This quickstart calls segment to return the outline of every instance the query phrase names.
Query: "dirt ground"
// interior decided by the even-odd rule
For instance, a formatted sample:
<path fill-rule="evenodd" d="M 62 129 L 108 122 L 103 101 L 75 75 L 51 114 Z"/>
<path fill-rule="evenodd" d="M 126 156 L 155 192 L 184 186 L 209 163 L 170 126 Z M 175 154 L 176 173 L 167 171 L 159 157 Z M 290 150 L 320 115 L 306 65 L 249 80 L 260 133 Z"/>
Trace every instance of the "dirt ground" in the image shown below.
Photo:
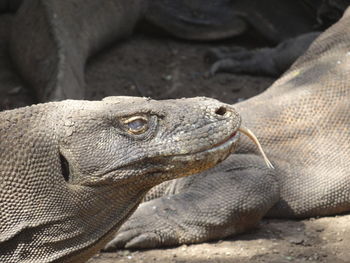
<path fill-rule="evenodd" d="M 273 82 L 271 78 L 240 75 L 222 74 L 212 77 L 207 77 L 208 64 L 204 60 L 205 51 L 211 47 L 226 44 L 231 44 L 229 40 L 224 43 L 194 43 L 163 37 L 159 37 L 137 33 L 132 38 L 115 45 L 90 60 L 86 69 L 87 99 L 99 99 L 106 96 L 115 95 L 149 96 L 158 99 L 200 96 L 207 96 L 216 98 L 229 103 L 248 98 L 261 92 Z M 141 251 L 119 251 L 115 253 L 101 253 L 88 262 L 94 263 L 148 262 L 181 263 L 188 263 L 210 262 L 218 263 L 235 262 L 250 262 L 254 263 L 269 262 L 330 262 L 335 263 L 350 262 L 350 215 L 338 216 L 304 220 L 300 221 L 278 220 L 265 220 L 255 229 L 248 233 L 232 238 L 215 242 L 171 248 Z M 23 106 L 31 104 L 35 101 L 32 92 L 19 77 L 12 65 L 6 48 L 12 19 L 10 16 L 1 16 L 0 24 L 0 110 Z M 253 46 L 257 44 L 253 38 L 234 40 L 233 44 L 247 44 Z"/>
<path fill-rule="evenodd" d="M 87 99 L 100 99 L 107 96 L 117 95 L 144 96 L 160 99 L 201 96 L 206 96 L 216 98 L 228 103 L 233 103 L 239 100 L 248 98 L 262 91 L 271 84 L 273 80 L 269 78 L 246 76 L 237 76 L 229 74 L 222 74 L 209 78 L 207 72 L 209 65 L 205 62 L 204 55 L 209 47 L 217 47 L 219 43 L 195 43 L 177 40 L 170 38 L 145 34 L 138 32 L 130 39 L 117 43 L 100 54 L 89 60 L 86 69 Z M 32 92 L 19 77 L 9 57 L 7 47 L 12 17 L 8 15 L 0 17 L 0 110 L 8 109 L 31 104 L 35 102 Z M 256 45 L 256 43 L 250 43 L 251 39 L 241 38 L 239 43 Z"/>
<path fill-rule="evenodd" d="M 349 248 L 350 240 L 350 215 L 344 216 L 331 217 L 299 221 L 277 220 L 264 220 L 257 228 L 248 233 L 232 238 L 215 242 L 170 248 L 142 251 L 120 251 L 116 253 L 103 253 L 97 256 L 90 261 L 92 263 L 127 263 L 129 262 L 138 263 L 158 262 L 165 263 L 260 263 L 264 262 L 269 263 L 308 262 L 330 262 L 335 263 L 350 262 L 350 252 Z"/>

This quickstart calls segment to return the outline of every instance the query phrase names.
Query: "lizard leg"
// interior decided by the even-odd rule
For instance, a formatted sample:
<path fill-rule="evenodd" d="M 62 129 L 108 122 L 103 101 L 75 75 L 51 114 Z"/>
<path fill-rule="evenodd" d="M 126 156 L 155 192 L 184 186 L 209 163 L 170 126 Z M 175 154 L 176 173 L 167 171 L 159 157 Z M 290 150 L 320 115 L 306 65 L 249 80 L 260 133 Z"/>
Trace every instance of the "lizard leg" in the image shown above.
<path fill-rule="evenodd" d="M 12 34 L 9 46 L 12 58 L 21 75 L 26 82 L 34 88 L 40 101 L 70 99 L 83 99 L 85 94 L 84 89 L 85 84 L 84 73 L 84 68 L 87 58 L 115 40 L 128 36 L 141 15 L 141 0 L 123 1 L 106 1 L 84 0 L 59 1 L 53 0 L 28 0 L 23 2 L 16 14 L 13 24 Z"/>
<path fill-rule="evenodd" d="M 231 162 L 226 162 L 213 170 L 190 177 L 175 181 L 176 184 L 180 185 L 180 189 L 175 190 L 176 194 L 165 196 L 143 203 L 125 224 L 121 228 L 114 239 L 104 248 L 109 251 L 119 248 L 151 248 L 163 246 L 170 246 L 182 244 L 195 243 L 224 238 L 228 236 L 240 233 L 255 226 L 258 222 L 277 201 L 279 197 L 279 188 L 274 175 L 274 171 L 267 168 L 264 162 L 258 157 L 251 155 L 231 155 Z M 244 167 L 248 160 L 253 165 Z"/>
<path fill-rule="evenodd" d="M 240 73 L 244 73 L 256 75 L 263 75 L 277 77 L 286 71 L 298 57 L 304 53 L 312 42 L 320 33 L 318 32 L 311 32 L 299 36 L 295 38 L 289 39 L 282 42 L 274 48 L 265 48 L 249 50 L 239 47 L 235 47 L 229 48 L 225 47 L 219 48 L 214 48 L 209 51 L 206 56 L 211 64 L 210 73 L 213 75 L 219 72 Z"/>

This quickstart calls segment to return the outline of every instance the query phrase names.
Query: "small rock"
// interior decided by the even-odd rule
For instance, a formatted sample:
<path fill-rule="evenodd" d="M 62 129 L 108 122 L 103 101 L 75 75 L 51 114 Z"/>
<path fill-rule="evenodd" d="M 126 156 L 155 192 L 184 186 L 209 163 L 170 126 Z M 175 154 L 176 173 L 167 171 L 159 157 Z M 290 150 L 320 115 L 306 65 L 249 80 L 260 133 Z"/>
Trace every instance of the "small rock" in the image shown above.
<path fill-rule="evenodd" d="M 290 242 L 288 243 L 299 245 L 303 243 L 304 242 L 304 238 L 302 237 L 293 237 L 288 240 Z"/>
<path fill-rule="evenodd" d="M 188 246 L 185 244 L 181 246 L 181 251 L 186 251 Z"/>
<path fill-rule="evenodd" d="M 316 226 L 315 229 L 316 232 L 323 232 L 325 230 L 324 227 L 320 226 Z"/>
<path fill-rule="evenodd" d="M 127 257 L 131 255 L 131 252 L 128 250 L 122 250 L 124 251 L 120 251 L 121 255 L 125 257 Z"/>
<path fill-rule="evenodd" d="M 164 80 L 169 81 L 173 79 L 172 75 L 166 75 L 161 78 Z"/>
<path fill-rule="evenodd" d="M 286 256 L 285 259 L 289 261 L 292 261 L 293 259 L 294 258 L 290 256 Z"/>

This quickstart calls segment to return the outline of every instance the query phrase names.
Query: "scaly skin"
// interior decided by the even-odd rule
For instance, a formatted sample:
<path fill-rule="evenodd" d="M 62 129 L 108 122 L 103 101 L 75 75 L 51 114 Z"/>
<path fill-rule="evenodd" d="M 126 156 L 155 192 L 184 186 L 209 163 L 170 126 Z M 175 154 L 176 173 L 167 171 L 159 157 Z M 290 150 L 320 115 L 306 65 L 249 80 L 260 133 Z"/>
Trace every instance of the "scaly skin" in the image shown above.
<path fill-rule="evenodd" d="M 84 262 L 105 245 L 113 236 L 122 223 L 130 216 L 149 189 L 163 181 L 196 173 L 211 167 L 224 159 L 234 150 L 238 137 L 235 133 L 240 125 L 240 117 L 232 107 L 212 99 L 203 98 L 157 101 L 145 98 L 129 97 L 111 97 L 101 101 L 77 101 L 71 100 L 37 105 L 0 113 L 0 262 Z"/>
<path fill-rule="evenodd" d="M 262 217 L 294 219 L 337 214 L 350 211 L 350 113 L 350 9 L 348 9 L 343 18 L 319 37 L 305 54 L 293 66 L 288 72 L 263 93 L 244 102 L 235 105 L 243 120 L 243 124 L 251 128 L 257 136 L 276 169 L 268 171 L 252 144 L 243 138 L 236 152 L 215 168 L 200 174 L 166 183 L 152 190 L 150 198 L 161 197 L 145 202 L 121 228 L 115 239 L 109 243 L 107 249 L 122 248 L 147 248 L 200 242 L 224 238 L 244 231 L 257 224 Z M 149 211 L 153 206 L 152 216 Z"/>

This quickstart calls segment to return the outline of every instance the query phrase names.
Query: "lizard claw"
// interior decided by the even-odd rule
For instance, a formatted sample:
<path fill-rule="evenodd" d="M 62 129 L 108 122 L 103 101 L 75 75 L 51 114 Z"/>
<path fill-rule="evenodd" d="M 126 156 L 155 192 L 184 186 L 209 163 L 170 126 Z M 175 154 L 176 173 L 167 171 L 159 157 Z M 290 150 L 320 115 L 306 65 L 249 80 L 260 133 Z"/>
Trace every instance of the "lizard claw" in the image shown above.
<path fill-rule="evenodd" d="M 126 243 L 125 248 L 130 249 L 147 249 L 154 248 L 158 246 L 159 246 L 160 242 L 159 236 L 158 236 L 154 233 L 145 233 L 134 238 L 130 241 Z"/>
<path fill-rule="evenodd" d="M 179 243 L 172 228 L 171 222 L 168 222 L 162 215 L 164 212 L 162 208 L 157 203 L 157 209 L 155 205 L 156 199 L 148 202 L 141 204 L 134 214 L 125 222 L 112 240 L 105 246 L 104 251 L 113 251 L 124 248 L 131 249 L 148 249 L 163 246 L 175 245 Z"/>
<path fill-rule="evenodd" d="M 241 52 L 247 51 L 246 50 L 246 48 L 239 46 L 234 46 L 230 47 L 224 47 L 212 48 L 208 50 L 205 54 L 205 61 L 212 64 L 213 63 L 214 63 L 217 61 L 222 60 L 226 58 L 230 57 L 230 54 L 242 54 Z"/>
<path fill-rule="evenodd" d="M 240 72 L 239 67 L 239 62 L 235 61 L 231 59 L 222 59 L 224 60 L 220 60 L 212 64 L 212 65 L 209 70 L 210 75 L 213 76 L 217 73 L 222 72 L 234 73 L 238 73 Z"/>
<path fill-rule="evenodd" d="M 130 238 L 128 232 L 123 232 L 125 233 L 121 233 L 116 236 L 109 242 L 107 244 L 104 248 L 103 250 L 106 251 L 111 252 L 116 250 L 120 248 L 124 248 L 126 246 L 127 242 Z"/>
<path fill-rule="evenodd" d="M 108 243 L 107 244 L 104 249 L 104 251 L 106 251 L 110 252 L 125 248 L 126 249 L 148 249 L 157 247 L 161 243 L 158 235 L 154 233 L 142 233 L 141 231 L 129 230 L 131 231 L 122 232 L 117 234 L 115 238 Z"/>
<path fill-rule="evenodd" d="M 244 60 L 250 53 L 245 48 L 238 46 L 234 46 L 230 48 L 226 47 L 212 48 L 206 52 L 205 56 L 205 60 L 211 65 L 209 71 L 209 76 L 213 76 L 217 73 L 221 72 L 240 73 L 241 71 L 240 62 Z"/>

